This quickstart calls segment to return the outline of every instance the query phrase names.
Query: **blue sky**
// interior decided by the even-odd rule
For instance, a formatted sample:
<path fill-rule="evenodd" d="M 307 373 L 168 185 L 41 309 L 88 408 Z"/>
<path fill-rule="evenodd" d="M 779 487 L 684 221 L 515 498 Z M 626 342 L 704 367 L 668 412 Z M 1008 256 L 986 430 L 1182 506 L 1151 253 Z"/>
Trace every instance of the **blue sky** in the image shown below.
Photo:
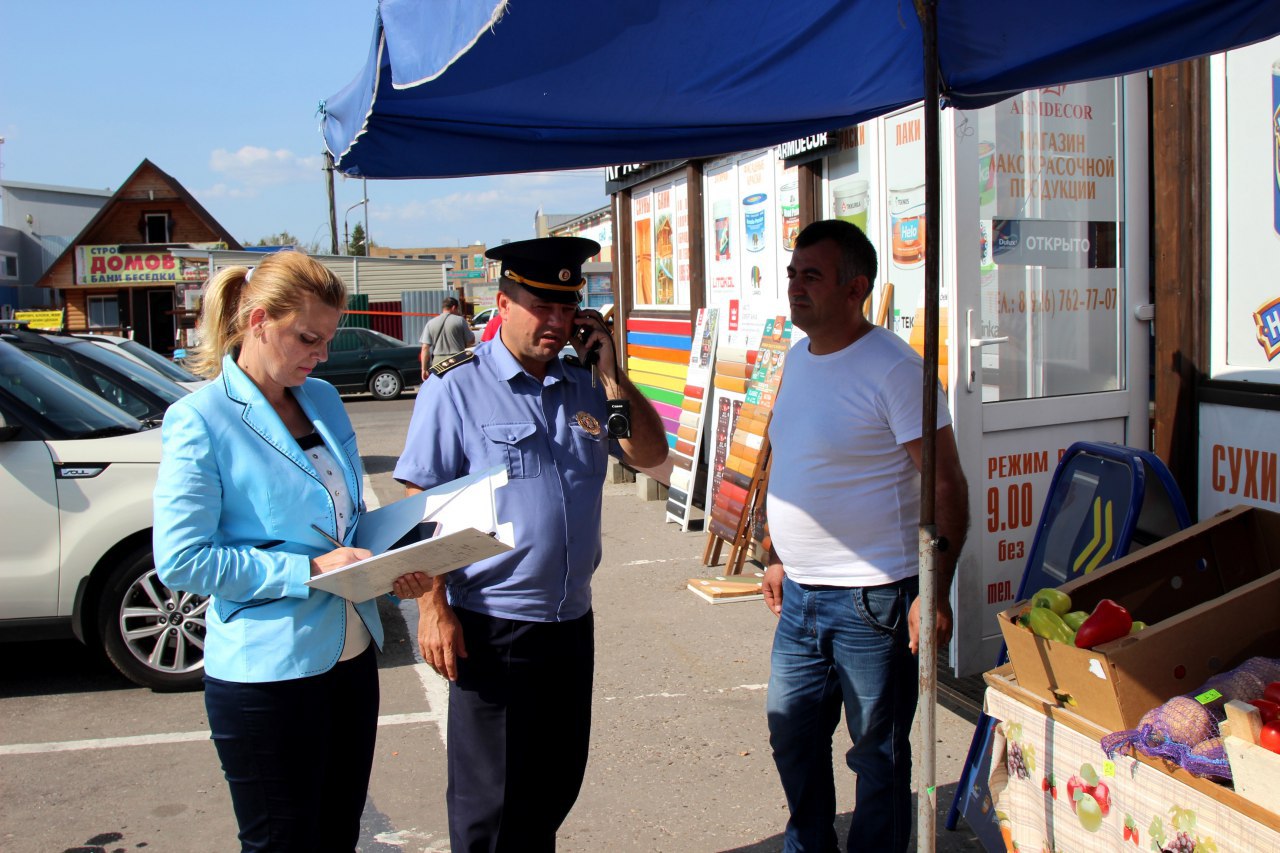
<path fill-rule="evenodd" d="M 6 180 L 115 189 L 145 157 L 180 181 L 237 239 L 251 241 L 286 229 L 306 243 L 317 239 L 327 248 L 327 201 L 316 106 L 354 78 L 368 51 L 376 5 L 372 0 L 226 0 L 213 4 L 182 0 L 0 0 L 4 48 L 0 52 L 0 172 Z M 603 170 L 426 181 L 369 181 L 369 229 L 374 242 L 390 246 L 446 246 L 532 237 L 535 211 L 581 214 L 606 204 Z M 360 181 L 336 179 L 339 240 L 342 236 L 344 211 L 362 198 Z M 358 206 L 348 218 L 352 228 L 364 215 Z"/>

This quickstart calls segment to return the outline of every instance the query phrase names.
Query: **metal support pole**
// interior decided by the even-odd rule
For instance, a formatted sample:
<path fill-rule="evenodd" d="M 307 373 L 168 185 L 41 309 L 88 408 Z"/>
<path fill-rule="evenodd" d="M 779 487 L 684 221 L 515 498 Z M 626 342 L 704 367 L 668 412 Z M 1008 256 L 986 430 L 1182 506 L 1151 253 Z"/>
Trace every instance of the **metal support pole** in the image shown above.
<path fill-rule="evenodd" d="M 916 0 L 923 38 L 925 178 L 925 312 L 921 474 L 921 500 L 919 534 L 919 691 L 918 716 L 920 727 L 921 755 L 916 763 L 917 817 L 917 850 L 931 852 L 935 849 L 937 800 L 936 787 L 937 597 L 948 592 L 937 588 L 935 565 L 938 541 L 935 522 L 936 444 L 940 273 L 939 254 L 940 214 L 940 127 L 939 104 L 940 87 L 937 50 L 937 0 Z"/>
<path fill-rule="evenodd" d="M 327 174 L 327 188 L 329 208 L 329 222 L 331 237 L 331 255 L 338 255 L 338 236 L 336 218 L 336 204 L 335 200 L 334 175 L 335 166 L 332 154 L 326 150 L 325 155 L 325 166 L 323 167 Z"/>
<path fill-rule="evenodd" d="M 364 254 L 366 257 L 370 256 L 371 238 L 370 239 L 368 216 L 368 204 L 367 179 L 362 176 L 362 197 L 364 201 L 363 216 L 364 220 L 365 244 L 365 250 Z"/>

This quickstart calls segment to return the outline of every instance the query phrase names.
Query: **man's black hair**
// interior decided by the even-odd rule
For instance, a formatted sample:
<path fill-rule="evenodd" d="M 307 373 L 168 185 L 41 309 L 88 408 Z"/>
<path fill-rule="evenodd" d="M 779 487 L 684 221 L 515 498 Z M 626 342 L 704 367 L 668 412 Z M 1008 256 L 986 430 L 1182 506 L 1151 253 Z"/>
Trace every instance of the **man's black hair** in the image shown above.
<path fill-rule="evenodd" d="M 814 221 L 797 235 L 795 249 L 807 248 L 825 240 L 833 241 L 840 248 L 841 258 L 839 272 L 842 284 L 859 275 L 866 275 L 870 286 L 874 284 L 878 266 L 875 249 L 861 229 L 850 223 L 835 219 Z"/>

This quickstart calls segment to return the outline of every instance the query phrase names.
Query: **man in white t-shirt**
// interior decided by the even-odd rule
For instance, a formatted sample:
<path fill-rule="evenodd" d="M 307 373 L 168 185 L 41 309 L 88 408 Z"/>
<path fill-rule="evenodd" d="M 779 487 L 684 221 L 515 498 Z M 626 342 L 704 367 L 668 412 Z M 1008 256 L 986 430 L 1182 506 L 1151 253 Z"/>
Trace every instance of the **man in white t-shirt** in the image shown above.
<path fill-rule="evenodd" d="M 766 507 L 772 546 L 764 582 L 765 601 L 779 618 L 773 647 L 767 705 L 771 745 L 790 811 L 785 838 L 785 851 L 836 850 L 832 738 L 843 705 L 852 744 L 845 761 L 858 777 L 848 850 L 906 851 L 912 826 L 910 734 L 918 692 L 918 536 L 922 431 L 923 362 L 904 340 L 866 320 L 862 310 L 877 272 L 876 252 L 863 233 L 850 223 L 829 219 L 811 224 L 799 234 L 787 273 L 792 322 L 809 335 L 790 351 L 768 430 L 773 455 Z M 939 387 L 936 454 L 936 525 L 949 547 L 937 554 L 939 643 L 949 640 L 952 617 L 947 595 L 968 525 L 967 487 L 959 462 L 945 397 Z"/>
<path fill-rule="evenodd" d="M 426 323 L 420 337 L 421 350 L 420 357 L 423 381 L 427 380 L 430 368 L 447 358 L 462 352 L 475 343 L 474 333 L 460 313 L 460 304 L 455 297 L 446 297 L 442 303 L 442 311 Z"/>

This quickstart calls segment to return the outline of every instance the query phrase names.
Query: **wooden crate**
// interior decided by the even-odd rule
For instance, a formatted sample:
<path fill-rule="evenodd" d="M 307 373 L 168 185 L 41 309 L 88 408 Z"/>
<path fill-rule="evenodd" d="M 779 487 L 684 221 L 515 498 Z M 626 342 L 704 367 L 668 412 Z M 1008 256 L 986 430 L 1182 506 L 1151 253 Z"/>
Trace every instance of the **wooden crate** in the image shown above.
<path fill-rule="evenodd" d="M 1237 794 L 1274 813 L 1280 813 L 1280 754 L 1258 745 L 1258 735 L 1261 729 L 1261 719 L 1256 707 L 1234 699 L 1226 704 L 1227 720 L 1222 726 L 1223 741 L 1231 767 L 1234 789 Z"/>

